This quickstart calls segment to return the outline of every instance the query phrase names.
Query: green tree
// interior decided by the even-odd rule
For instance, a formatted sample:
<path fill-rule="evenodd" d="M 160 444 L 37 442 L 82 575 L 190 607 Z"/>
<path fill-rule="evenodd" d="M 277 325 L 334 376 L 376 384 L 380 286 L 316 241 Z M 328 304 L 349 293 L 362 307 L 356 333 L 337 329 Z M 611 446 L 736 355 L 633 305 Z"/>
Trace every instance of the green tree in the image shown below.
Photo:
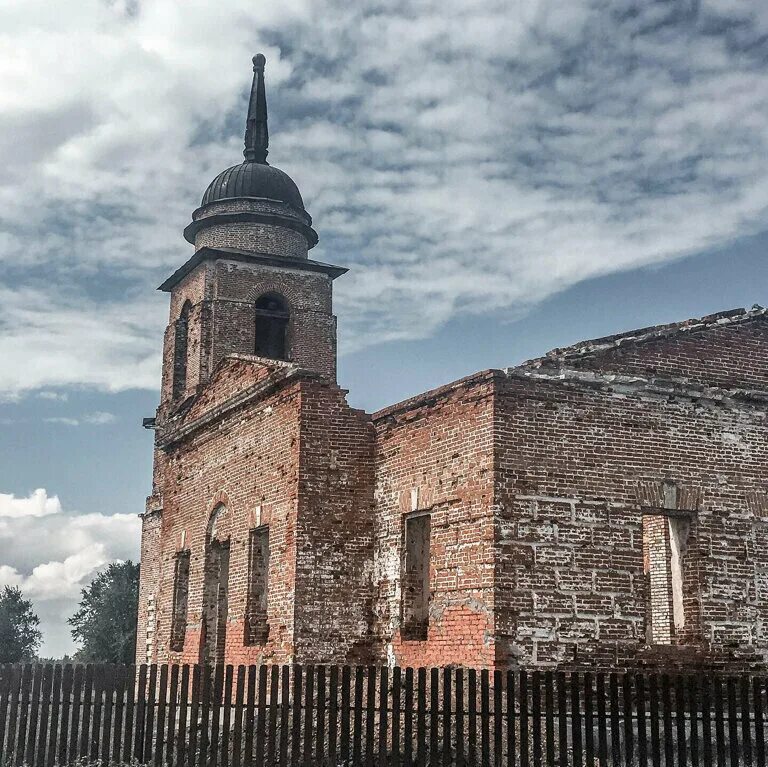
<path fill-rule="evenodd" d="M 0 595 L 0 662 L 11 662 L 30 661 L 34 659 L 42 638 L 42 634 L 38 628 L 39 618 L 35 613 L 31 602 L 24 599 L 21 590 L 17 587 L 6 586 Z"/>
<path fill-rule="evenodd" d="M 125 663 L 133 662 L 135 650 L 139 581 L 139 565 L 129 561 L 110 564 L 106 570 L 98 575 L 87 588 L 83 589 L 78 611 L 69 619 L 72 636 L 81 646 L 75 656 L 79 661 Z"/>

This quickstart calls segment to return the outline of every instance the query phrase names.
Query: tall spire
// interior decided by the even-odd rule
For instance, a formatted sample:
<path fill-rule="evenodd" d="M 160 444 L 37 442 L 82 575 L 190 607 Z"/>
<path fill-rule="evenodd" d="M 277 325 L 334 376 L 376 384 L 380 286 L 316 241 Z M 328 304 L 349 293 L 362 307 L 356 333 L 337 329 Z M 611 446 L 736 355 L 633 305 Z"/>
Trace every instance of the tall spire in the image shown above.
<path fill-rule="evenodd" d="M 260 53 L 253 57 L 253 77 L 246 125 L 244 157 L 246 161 L 267 164 L 268 145 L 269 141 L 267 119 L 267 111 L 264 76 L 265 56 Z"/>

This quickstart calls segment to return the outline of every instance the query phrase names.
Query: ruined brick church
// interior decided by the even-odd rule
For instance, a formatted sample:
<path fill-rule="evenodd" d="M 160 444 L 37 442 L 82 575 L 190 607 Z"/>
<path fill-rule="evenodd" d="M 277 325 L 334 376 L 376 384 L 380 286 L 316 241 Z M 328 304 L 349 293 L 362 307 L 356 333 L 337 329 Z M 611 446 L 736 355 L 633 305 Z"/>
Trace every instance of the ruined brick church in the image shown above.
<path fill-rule="evenodd" d="M 371 414 L 351 408 L 336 380 L 336 321 L 332 306 L 333 283 L 346 269 L 308 258 L 319 239 L 295 182 L 267 161 L 268 138 L 263 56 L 256 56 L 242 161 L 213 179 L 184 233 L 195 253 L 159 287 L 170 294 L 170 316 L 164 339 L 161 401 L 155 417 L 144 424 L 156 432 L 153 489 L 143 516 L 138 662 L 334 662 L 436 665 L 618 668 L 654 660 L 741 666 L 768 660 L 768 314 L 758 306 L 580 343 L 512 368 L 483 371 Z"/>

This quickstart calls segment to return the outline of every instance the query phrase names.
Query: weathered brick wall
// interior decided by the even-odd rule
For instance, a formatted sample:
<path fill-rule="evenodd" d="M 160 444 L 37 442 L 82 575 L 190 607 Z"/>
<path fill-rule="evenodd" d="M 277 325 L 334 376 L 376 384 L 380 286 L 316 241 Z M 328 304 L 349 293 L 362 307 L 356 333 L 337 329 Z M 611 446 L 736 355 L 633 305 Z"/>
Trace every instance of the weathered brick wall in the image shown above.
<path fill-rule="evenodd" d="M 245 222 L 241 223 L 231 223 L 213 224 L 200 231 L 195 238 L 196 251 L 203 247 L 230 248 L 290 258 L 307 258 L 308 246 L 306 238 L 300 233 L 286 227 Z"/>
<path fill-rule="evenodd" d="M 402 666 L 458 664 L 481 666 L 494 664 L 494 605 L 493 440 L 493 373 L 483 373 L 373 415 L 376 428 L 376 501 L 374 578 L 379 590 L 375 607 L 375 628 L 387 657 Z M 431 597 L 427 641 L 404 639 L 401 635 L 400 619 L 404 516 L 415 510 L 428 510 L 431 514 Z"/>
<path fill-rule="evenodd" d="M 159 590 L 161 583 L 160 577 L 162 552 L 161 529 L 161 511 L 148 509 L 142 517 L 140 583 L 138 607 L 136 654 L 137 663 L 151 663 L 155 661 L 156 637 L 157 624 L 156 619 L 156 610 L 158 599 L 164 596 Z"/>
<path fill-rule="evenodd" d="M 231 531 L 229 577 L 229 620 L 227 632 L 227 654 L 230 662 L 288 661 L 293 655 L 295 541 L 298 474 L 300 393 L 298 382 L 286 382 L 283 387 L 252 403 L 220 415 L 212 426 L 202 428 L 163 452 L 164 457 L 156 483 L 163 502 L 162 520 L 161 571 L 158 577 L 158 592 L 164 596 L 158 603 L 158 660 L 196 662 L 199 658 L 206 529 L 211 512 L 220 501 L 227 506 Z M 268 595 L 269 639 L 265 646 L 243 646 L 249 530 L 258 524 L 269 524 L 271 552 Z M 169 648 L 173 586 L 173 559 L 182 544 L 191 551 L 187 633 L 183 653 L 172 653 Z M 212 388 L 239 390 L 263 380 L 263 371 L 258 364 L 235 360 L 219 369 Z M 198 410 L 187 421 L 203 416 Z"/>
<path fill-rule="evenodd" d="M 374 483 L 374 434 L 369 415 L 348 406 L 342 389 L 316 379 L 302 384 L 298 518 L 296 534 L 297 541 L 295 627 L 297 662 L 370 662 L 376 658 L 372 632 L 372 611 L 374 592 L 372 576 L 374 517 L 373 487 Z"/>
<path fill-rule="evenodd" d="M 560 354 L 555 350 L 549 359 L 542 358 L 544 365 L 560 363 L 576 369 L 608 371 L 651 378 L 660 377 L 684 378 L 696 382 L 727 388 L 768 389 L 768 361 L 765 351 L 768 346 L 768 316 L 763 311 L 734 314 L 729 312 L 711 318 L 681 323 L 683 328 L 652 328 L 633 332 L 630 336 L 644 339 L 637 343 L 625 337 L 610 337 L 578 345 Z M 586 347 L 606 347 L 597 352 L 579 353 Z"/>
<path fill-rule="evenodd" d="M 163 361 L 161 391 L 161 402 L 166 403 L 172 399 L 174 359 L 174 347 L 176 324 L 185 303 L 189 301 L 192 307 L 188 324 L 188 343 L 186 391 L 191 393 L 199 383 L 206 378 L 210 372 L 206 351 L 210 346 L 210 330 L 209 301 L 212 289 L 212 272 L 210 263 L 202 263 L 186 276 L 184 280 L 171 293 L 169 321 L 165 331 L 163 345 Z"/>
<path fill-rule="evenodd" d="M 661 484 L 668 477 L 681 487 L 679 507 L 697 512 L 686 560 L 689 615 L 700 614 L 700 626 L 690 627 L 689 642 L 699 633 L 712 659 L 768 652 L 768 610 L 764 598 L 768 574 L 768 527 L 761 488 L 768 458 L 765 403 L 709 400 L 683 393 L 665 394 L 644 389 L 612 391 L 606 383 L 601 389 L 561 380 L 527 380 L 513 373 L 500 386 L 496 415 L 499 458 L 499 557 L 497 565 L 497 621 L 499 633 L 506 635 L 508 656 L 526 664 L 599 665 L 618 668 L 642 658 L 646 644 L 648 593 L 643 567 L 642 506 L 661 505 Z"/>
<path fill-rule="evenodd" d="M 288 355 L 291 361 L 335 379 L 336 366 L 336 320 L 332 313 L 332 281 L 324 274 L 266 267 L 235 261 L 220 259 L 215 264 L 215 287 L 213 345 L 211 356 L 212 369 L 223 356 L 234 353 L 253 354 L 255 344 L 254 303 L 263 293 L 276 292 L 286 300 L 290 315 L 288 330 Z"/>
<path fill-rule="evenodd" d="M 220 502 L 227 508 L 225 539 L 229 539 L 228 616 L 225 657 L 229 663 L 372 660 L 371 615 L 372 606 L 373 432 L 369 416 L 348 407 L 341 389 L 317 377 L 290 378 L 291 365 L 276 363 L 267 367 L 252 358 L 229 358 L 219 367 L 207 386 L 184 414 L 160 425 L 159 440 L 172 443 L 157 453 L 155 481 L 158 505 L 162 497 L 162 512 L 155 515 L 155 526 L 146 532 L 144 557 L 153 570 L 142 576 L 142 589 L 157 593 L 156 658 L 161 661 L 196 662 L 200 654 L 208 519 Z M 249 529 L 268 524 L 270 554 L 267 595 L 268 639 L 263 645 L 245 645 Z M 190 551 L 187 629 L 183 652 L 170 649 L 174 559 L 181 547 Z M 254 399 L 240 407 L 231 408 L 233 396 L 252 389 Z M 139 615 L 143 643 L 146 630 L 146 610 Z"/>
<path fill-rule="evenodd" d="M 255 348 L 255 301 L 266 292 L 276 292 L 285 298 L 290 314 L 287 332 L 287 351 L 290 360 L 305 368 L 322 373 L 334 380 L 336 373 L 336 319 L 332 312 L 332 280 L 325 274 L 286 269 L 278 269 L 222 259 L 201 264 L 172 289 L 170 319 L 165 332 L 163 350 L 163 372 L 161 388 L 161 416 L 172 410 L 173 365 L 176 322 L 186 301 L 192 305 L 188 326 L 188 342 L 186 396 L 192 394 L 200 384 L 205 382 L 223 358 L 233 354 L 253 355 Z"/>

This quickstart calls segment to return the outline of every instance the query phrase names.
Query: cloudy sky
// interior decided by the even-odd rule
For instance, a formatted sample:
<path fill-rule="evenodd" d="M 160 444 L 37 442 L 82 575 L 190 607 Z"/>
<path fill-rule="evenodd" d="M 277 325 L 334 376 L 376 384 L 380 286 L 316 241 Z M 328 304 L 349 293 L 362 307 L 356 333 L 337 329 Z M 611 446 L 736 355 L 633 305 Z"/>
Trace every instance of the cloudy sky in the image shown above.
<path fill-rule="evenodd" d="M 66 623 L 81 589 L 108 560 L 137 556 L 139 510 L 150 485 L 151 436 L 137 426 L 156 407 L 160 345 L 168 299 L 153 289 L 192 254 L 180 234 L 212 176 L 239 159 L 252 54 L 266 53 L 271 142 L 269 159 L 297 180 L 321 238 L 313 257 L 352 268 L 337 284 L 342 381 L 353 404 L 372 409 L 484 367 L 502 366 L 582 338 L 768 300 L 765 252 L 768 238 L 768 5 L 750 0 L 568 0 L 415 0 L 396 2 L 320 0 L 184 0 L 79 0 L 75 3 L 0 2 L 0 581 L 23 586 L 44 620 L 47 655 L 71 650 Z"/>

